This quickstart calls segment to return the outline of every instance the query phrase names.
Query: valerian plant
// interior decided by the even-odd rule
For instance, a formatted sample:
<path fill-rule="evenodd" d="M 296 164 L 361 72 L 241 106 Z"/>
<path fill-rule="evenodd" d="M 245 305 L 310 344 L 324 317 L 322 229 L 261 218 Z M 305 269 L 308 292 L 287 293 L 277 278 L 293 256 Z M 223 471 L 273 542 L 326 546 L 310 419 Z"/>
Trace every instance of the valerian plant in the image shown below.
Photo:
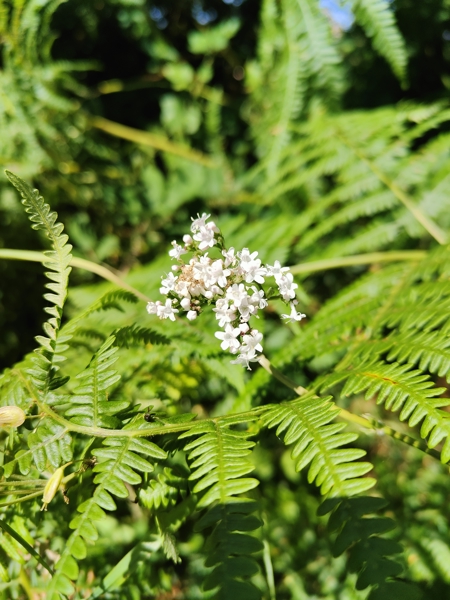
<path fill-rule="evenodd" d="M 343 555 L 347 573 L 339 587 L 357 597 L 382 598 L 418 598 L 421 594 L 403 560 L 410 540 L 387 534 L 397 523 L 385 515 L 386 503 L 377 487 L 372 464 L 368 462 L 354 426 L 391 437 L 449 463 L 450 459 L 450 421 L 444 409 L 450 402 L 434 381 L 449 376 L 450 358 L 448 348 L 450 285 L 450 249 L 444 245 L 411 261 L 400 261 L 362 276 L 308 319 L 298 311 L 297 284 L 287 266 L 262 264 L 256 250 L 227 248 L 220 230 L 207 213 L 192 220 L 191 231 L 168 252 L 178 263 L 163 279 L 160 292 L 168 297 L 165 302 L 151 300 L 136 289 L 108 291 L 82 312 L 63 322 L 71 265 L 76 263 L 61 223 L 37 191 L 9 171 L 6 175 L 19 192 L 33 228 L 44 232 L 52 245 L 42 258 L 48 280 L 45 335 L 37 337 L 39 348 L 1 376 L 0 426 L 4 429 L 1 478 L 2 578 L 9 597 L 21 597 L 19 589 L 42 591 L 49 600 L 83 597 L 140 597 L 178 588 L 185 598 L 274 598 L 278 585 L 284 595 L 290 581 L 274 581 L 271 523 L 277 518 L 276 502 L 265 496 L 264 476 L 258 465 L 257 453 L 285 445 L 290 451 L 290 481 L 297 481 L 295 472 L 307 471 L 307 481 L 319 489 L 324 501 L 318 507 L 329 557 Z M 147 397 L 145 379 L 154 377 L 161 388 L 170 381 L 171 357 L 197 357 L 197 363 L 221 365 L 222 350 L 238 356 L 231 368 L 240 373 L 241 365 L 257 369 L 241 392 L 249 398 L 245 409 L 224 404 L 220 411 L 186 410 L 161 396 Z M 323 357 L 327 360 L 318 377 L 311 376 L 306 389 L 277 369 L 262 352 L 262 336 L 253 324 L 258 316 L 263 325 L 263 311 L 281 300 L 291 309 L 283 318 L 299 329 L 274 359 L 282 368 Z M 136 539 L 114 566 L 101 560 L 97 552 L 109 553 L 104 543 L 106 522 L 118 526 L 135 510 L 148 525 L 146 537 Z M 143 302 L 137 313 L 144 314 L 147 301 L 146 325 L 116 322 L 108 332 L 100 317 L 105 311 Z M 376 411 L 372 416 L 342 407 L 342 401 L 353 394 L 374 400 L 392 414 L 392 423 L 380 423 Z M 286 387 L 282 400 L 273 402 L 261 393 L 271 376 Z M 90 358 L 80 366 L 78 358 L 90 351 Z M 170 576 L 163 578 L 157 565 L 164 565 Z M 196 326 L 212 312 L 212 323 Z M 395 419 L 414 429 L 409 434 Z M 316 497 L 311 487 L 302 491 Z M 363 412 L 376 408 L 370 402 Z"/>

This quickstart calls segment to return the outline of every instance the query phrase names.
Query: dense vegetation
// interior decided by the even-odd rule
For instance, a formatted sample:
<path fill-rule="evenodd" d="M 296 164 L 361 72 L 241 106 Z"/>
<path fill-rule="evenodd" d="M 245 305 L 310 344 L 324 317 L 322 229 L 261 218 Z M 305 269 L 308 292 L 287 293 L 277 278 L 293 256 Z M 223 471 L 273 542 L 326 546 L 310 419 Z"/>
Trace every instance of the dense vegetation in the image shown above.
<path fill-rule="evenodd" d="M 349 0 L 340 4 L 315 0 L 151 1 L 143 0 L 0 0 L 0 155 L 3 168 L 0 183 L 0 360 L 5 371 L 0 376 L 0 599 L 156 598 L 391 600 L 450 597 L 450 532 L 449 525 L 450 399 L 450 108 L 448 101 L 450 51 L 449 0 Z M 286 318 L 286 307 L 276 290 L 264 288 L 269 305 L 247 322 L 263 334 L 264 353 L 248 372 L 221 349 L 211 297 L 202 295 L 192 319 L 160 320 L 145 305 L 160 299 L 161 276 L 170 280 L 172 239 L 181 240 L 195 216 L 211 212 L 225 247 L 258 252 L 260 265 L 290 264 L 301 321 Z M 262 284 L 244 272 L 238 278 L 262 292 Z"/>

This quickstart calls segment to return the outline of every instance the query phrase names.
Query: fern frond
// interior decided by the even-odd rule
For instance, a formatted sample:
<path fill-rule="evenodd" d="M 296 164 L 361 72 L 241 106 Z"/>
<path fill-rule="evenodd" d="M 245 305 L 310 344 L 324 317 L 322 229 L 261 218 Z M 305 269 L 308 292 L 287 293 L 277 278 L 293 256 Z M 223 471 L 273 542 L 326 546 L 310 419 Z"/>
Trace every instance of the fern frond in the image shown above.
<path fill-rule="evenodd" d="M 262 159 L 262 166 L 268 173 L 269 182 L 278 179 L 278 171 L 281 154 L 291 137 L 290 125 L 305 108 L 307 83 L 327 99 L 331 105 L 337 97 L 340 83 L 337 53 L 332 41 L 329 29 L 324 16 L 315 2 L 308 0 L 285 0 L 280 4 L 280 11 L 271 0 L 267 0 L 263 5 L 261 13 L 262 23 L 260 34 L 258 70 L 265 70 L 259 76 L 267 81 L 260 81 L 261 89 L 255 85 L 254 102 L 259 110 L 259 118 L 252 118 L 252 125 Z M 272 55 L 267 61 L 270 51 Z"/>
<path fill-rule="evenodd" d="M 309 258 L 323 258 L 379 249 L 394 241 L 399 235 L 422 238 L 426 231 L 441 243 L 447 238 L 445 232 L 449 227 L 448 172 L 450 157 L 445 135 L 433 138 L 433 129 L 448 121 L 450 113 L 444 106 L 437 104 L 423 111 L 412 105 L 335 115 L 327 114 L 322 110 L 312 112 L 310 118 L 300 125 L 290 121 L 290 142 L 280 153 L 276 177 L 271 182 L 261 176 L 263 159 L 253 173 L 260 204 L 273 204 L 281 202 L 301 204 L 301 214 L 297 221 L 298 250 Z M 426 131 L 432 140 L 424 145 L 422 139 Z"/>
<path fill-rule="evenodd" d="M 73 459 L 72 439 L 68 429 L 47 416 L 34 431 L 29 433 L 27 440 L 28 450 L 22 449 L 17 451 L 16 456 L 10 461 L 4 463 L 4 473 L 6 478 L 10 478 L 18 464 L 20 472 L 24 475 L 27 475 L 31 471 L 32 461 L 40 473 L 44 471 L 51 465 L 54 469 Z"/>
<path fill-rule="evenodd" d="M 450 382 L 450 337 L 443 336 L 441 331 L 425 331 L 419 332 L 414 329 L 400 332 L 394 332 L 382 340 L 378 340 L 364 348 L 361 354 L 362 359 L 366 362 L 378 359 L 380 355 L 385 355 L 388 362 L 396 361 L 400 363 L 418 364 L 420 371 L 428 371 L 441 377 L 446 377 Z"/>
<path fill-rule="evenodd" d="M 145 507 L 153 510 L 166 509 L 175 505 L 179 497 L 184 497 L 187 492 L 187 483 L 186 478 L 177 475 L 174 469 L 168 467 L 164 467 L 163 471 L 148 481 L 148 485 L 139 490 L 139 497 Z"/>
<path fill-rule="evenodd" d="M 186 432 L 180 435 L 179 439 L 198 435 L 195 440 L 187 444 L 184 449 L 188 453 L 188 458 L 192 472 L 189 479 L 197 482 L 193 489 L 193 493 L 207 492 L 202 494 L 198 504 L 199 507 L 205 507 L 216 501 L 226 503 L 229 498 L 239 494 L 243 494 L 257 486 L 259 482 L 253 478 L 241 478 L 254 470 L 254 466 L 246 457 L 251 453 L 251 449 L 256 444 L 249 440 L 250 434 L 246 431 L 237 431 L 229 428 L 234 424 L 244 420 L 231 417 L 218 422 L 206 421 L 198 423 Z"/>
<path fill-rule="evenodd" d="M 87 368 L 75 378 L 82 381 L 74 391 L 74 395 L 70 397 L 70 406 L 65 412 L 65 416 L 75 423 L 87 426 L 113 428 L 119 424 L 119 420 L 114 415 L 128 407 L 130 402 L 123 400 L 109 400 L 107 390 L 121 379 L 117 371 L 111 368 L 117 360 L 118 348 L 113 346 L 116 337 L 110 336 L 96 353 Z"/>
<path fill-rule="evenodd" d="M 396 580 L 403 570 L 402 565 L 395 561 L 392 557 L 402 552 L 402 548 L 396 541 L 380 536 L 396 527 L 392 519 L 376 514 L 386 506 L 385 499 L 365 496 L 357 498 L 333 499 L 327 499 L 319 509 L 318 514 L 325 515 L 331 511 L 328 527 L 329 531 L 338 533 L 333 544 L 333 556 L 338 556 L 349 549 L 348 569 L 358 574 L 356 589 L 361 590 L 374 585 L 368 597 L 369 600 L 380 600 L 384 598 L 393 598 L 405 600 L 419 600 L 421 594 L 418 587 L 413 584 Z"/>
<path fill-rule="evenodd" d="M 238 415 L 214 421 L 199 422 L 186 432 L 180 435 L 180 439 L 196 436 L 194 440 L 185 446 L 191 470 L 190 480 L 196 482 L 192 491 L 200 496 L 197 506 L 210 508 L 196 526 L 201 530 L 216 525 L 207 541 L 208 555 L 205 565 L 215 567 L 205 582 L 205 590 L 220 587 L 216 597 L 223 599 L 233 597 L 242 600 L 250 598 L 259 599 L 261 594 L 252 584 L 245 580 L 257 571 L 257 565 L 250 555 L 262 548 L 262 544 L 258 540 L 244 532 L 255 530 L 261 526 L 259 520 L 248 514 L 255 511 L 257 507 L 255 502 L 235 497 L 249 491 L 259 485 L 255 478 L 242 477 L 254 470 L 254 466 L 247 458 L 255 444 L 248 439 L 250 435 L 249 431 L 234 430 L 230 427 L 247 421 Z"/>
<path fill-rule="evenodd" d="M 261 592 L 251 583 L 246 579 L 258 573 L 258 565 L 251 555 L 262 550 L 263 546 L 260 541 L 248 533 L 257 530 L 262 524 L 258 518 L 251 514 L 258 509 L 258 505 L 255 501 L 232 498 L 228 500 L 226 504 L 217 504 L 205 513 L 195 526 L 195 531 L 202 531 L 214 527 L 205 545 L 205 551 L 208 557 L 205 562 L 205 567 L 213 567 L 213 571 L 207 576 L 204 585 L 205 590 L 217 589 L 215 597 L 219 600 L 227 600 L 231 598 L 238 600 L 260 600 Z"/>
<path fill-rule="evenodd" d="M 134 325 L 122 327 L 114 332 L 115 340 L 115 344 L 119 347 L 124 347 L 128 348 L 132 345 L 142 344 L 163 345 L 169 345 L 172 341 L 164 335 L 149 328 L 140 327 L 135 324 Z"/>
<path fill-rule="evenodd" d="M 377 403 L 385 405 L 387 410 L 400 411 L 399 419 L 407 422 L 412 427 L 422 422 L 420 433 L 423 438 L 428 438 L 428 447 L 433 448 L 445 439 L 444 445 L 441 452 L 441 460 L 445 463 L 450 460 L 450 417 L 448 413 L 438 408 L 449 405 L 449 399 L 440 397 L 446 388 L 435 388 L 433 382 L 419 370 L 411 370 L 412 365 L 386 364 L 379 362 L 377 363 L 359 365 L 347 371 L 339 372 L 326 376 L 326 384 L 322 385 L 319 383 L 318 387 L 326 389 L 341 381 L 345 381 L 345 385 L 341 393 L 346 396 L 365 392 L 366 400 L 377 395 Z"/>
<path fill-rule="evenodd" d="M 167 454 L 155 444 L 140 438 L 113 438 L 105 440 L 104 447 L 97 449 L 92 453 L 98 458 L 98 464 L 94 467 L 96 488 L 92 497 L 81 504 L 78 508 L 79 515 L 75 516 L 69 525 L 74 530 L 68 539 L 59 559 L 55 566 L 55 573 L 47 589 L 47 597 L 51 600 L 60 600 L 60 594 L 71 595 L 75 589 L 72 582 L 77 580 L 79 571 L 77 560 L 85 559 L 87 552 L 87 545 L 96 541 L 98 535 L 95 522 L 102 519 L 105 515 L 104 509 L 114 511 L 117 507 L 111 494 L 123 499 L 128 496 L 128 491 L 124 483 L 134 484 L 142 482 L 141 476 L 135 471 L 150 472 L 153 468 L 152 464 L 141 456 L 151 457 L 157 460 L 165 459 Z M 128 427 L 136 428 L 136 423 L 130 423 Z"/>
<path fill-rule="evenodd" d="M 291 455 L 295 462 L 296 470 L 300 471 L 309 465 L 308 481 L 320 487 L 321 493 L 333 496 L 351 496 L 365 491 L 374 485 L 375 479 L 362 476 L 373 468 L 369 462 L 355 462 L 367 453 L 363 450 L 343 448 L 341 447 L 354 441 L 358 436 L 353 433 L 341 433 L 346 423 L 330 423 L 338 415 L 338 410 L 328 397 L 320 398 L 308 393 L 301 398 L 272 407 L 263 415 L 263 420 L 269 428 L 277 427 L 276 434 L 283 437 L 284 443 L 288 445 L 294 444 Z"/>
<path fill-rule="evenodd" d="M 39 194 L 38 190 L 33 190 L 26 182 L 7 170 L 6 176 L 23 197 L 22 201 L 34 229 L 44 231 L 51 242 L 53 250 L 44 252 L 48 260 L 43 265 L 49 270 L 45 274 L 52 282 L 45 285 L 52 292 L 43 295 L 51 304 L 45 311 L 52 316 L 44 325 L 46 336 L 40 336 L 36 338 L 41 347 L 33 357 L 34 367 L 28 371 L 35 386 L 40 390 L 44 392 L 51 388 L 51 381 L 59 367 L 57 363 L 65 360 L 64 355 L 70 336 L 60 335 L 60 330 L 63 307 L 67 294 L 71 256 L 70 252 L 72 247 L 68 242 L 68 236 L 63 233 L 63 225 L 57 222 L 57 213 L 51 211 L 49 206 Z"/>
<path fill-rule="evenodd" d="M 357 21 L 365 30 L 369 37 L 373 38 L 373 44 L 376 51 L 387 60 L 396 76 L 405 84 L 406 76 L 407 55 L 404 41 L 396 25 L 393 12 L 384 0 L 351 0 L 351 7 Z"/>

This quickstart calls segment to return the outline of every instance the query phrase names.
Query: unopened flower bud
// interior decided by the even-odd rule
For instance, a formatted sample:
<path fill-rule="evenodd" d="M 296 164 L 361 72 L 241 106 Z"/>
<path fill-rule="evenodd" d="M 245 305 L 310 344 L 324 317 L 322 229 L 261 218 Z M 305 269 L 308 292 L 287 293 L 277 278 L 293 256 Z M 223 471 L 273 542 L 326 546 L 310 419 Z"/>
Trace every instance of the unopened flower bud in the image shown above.
<path fill-rule="evenodd" d="M 13 406 L 8 406 L 0 407 L 0 427 L 3 426 L 18 427 L 23 424 L 26 417 L 25 412 L 19 407 L 11 405 Z"/>
<path fill-rule="evenodd" d="M 189 245 L 193 243 L 193 238 L 188 234 L 187 234 L 183 236 L 183 242 L 187 245 Z"/>
<path fill-rule="evenodd" d="M 187 319 L 193 321 L 191 320 L 195 320 L 197 317 L 197 312 L 195 311 L 189 311 L 186 316 L 187 316 Z"/>
<path fill-rule="evenodd" d="M 52 500 L 61 486 L 62 479 L 64 475 L 64 467 L 59 467 L 53 474 L 48 481 L 44 489 L 43 498 L 43 504 L 40 510 L 47 510 L 47 506 Z"/>
<path fill-rule="evenodd" d="M 188 310 L 190 309 L 191 305 L 190 299 L 188 298 L 183 298 L 180 303 L 183 309 Z"/>

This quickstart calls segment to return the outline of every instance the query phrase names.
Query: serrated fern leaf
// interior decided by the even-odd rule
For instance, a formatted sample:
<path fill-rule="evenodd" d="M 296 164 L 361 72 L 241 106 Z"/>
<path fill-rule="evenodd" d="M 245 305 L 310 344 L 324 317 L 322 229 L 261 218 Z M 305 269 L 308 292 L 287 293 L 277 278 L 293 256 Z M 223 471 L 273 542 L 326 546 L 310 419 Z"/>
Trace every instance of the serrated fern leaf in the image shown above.
<path fill-rule="evenodd" d="M 255 511 L 257 507 L 255 502 L 234 497 L 245 493 L 257 486 L 259 482 L 253 478 L 243 477 L 254 469 L 254 465 L 247 458 L 254 444 L 249 438 L 249 432 L 230 429 L 234 425 L 245 422 L 243 418 L 238 416 L 216 421 L 206 421 L 196 424 L 188 431 L 182 434 L 179 438 L 197 437 L 185 446 L 191 470 L 190 480 L 196 482 L 192 491 L 200 496 L 198 508 L 209 507 L 209 509 L 196 526 L 201 530 L 215 526 L 206 544 L 208 555 L 206 566 L 215 567 L 205 582 L 205 590 L 218 588 L 216 597 L 222 599 L 234 597 L 240 600 L 259 599 L 261 595 L 258 589 L 245 579 L 257 572 L 258 568 L 251 555 L 262 548 L 262 544 L 246 532 L 259 528 L 261 524 L 258 519 L 248 514 Z"/>
<path fill-rule="evenodd" d="M 450 337 L 445 337 L 441 331 L 425 331 L 419 332 L 415 329 L 404 331 L 395 331 L 384 339 L 375 341 L 362 350 L 361 356 L 365 363 L 378 359 L 381 355 L 385 355 L 388 362 L 395 361 L 402 363 L 418 364 L 420 371 L 428 371 L 441 377 L 446 377 L 450 382 Z"/>
<path fill-rule="evenodd" d="M 378 53 L 387 60 L 396 76 L 404 83 L 406 78 L 407 54 L 404 41 L 396 25 L 393 13 L 388 4 L 383 0 L 351 0 L 352 10 L 358 23 L 364 28 L 366 32 L 373 40 L 373 44 Z"/>
<path fill-rule="evenodd" d="M 73 457 L 72 443 L 72 439 L 68 429 L 50 418 L 46 417 L 33 432 L 30 432 L 27 439 L 28 450 L 23 449 L 18 451 L 14 459 L 4 464 L 4 473 L 7 478 L 11 476 L 18 464 L 20 472 L 26 476 L 30 471 L 33 461 L 39 472 L 43 472 L 50 467 L 57 468 L 62 464 L 71 461 Z"/>
<path fill-rule="evenodd" d="M 128 497 L 128 491 L 124 482 L 133 485 L 140 483 L 142 479 L 137 471 L 146 473 L 152 471 L 154 466 L 146 458 L 150 457 L 158 460 L 165 459 L 167 454 L 155 444 L 140 438 L 111 438 L 105 440 L 103 447 L 92 451 L 98 460 L 94 468 L 96 475 L 93 482 L 97 484 L 93 496 L 78 507 L 79 514 L 70 522 L 70 528 L 74 530 L 68 539 L 60 558 L 55 567 L 55 573 L 47 589 L 47 596 L 49 600 L 59 600 L 59 593 L 70 595 L 75 590 L 72 582 L 77 580 L 79 570 L 77 562 L 87 556 L 87 544 L 95 542 L 98 536 L 95 521 L 101 520 L 105 516 L 104 509 L 113 511 L 117 508 L 112 495 L 122 498 Z M 136 423 L 131 423 L 128 427 L 136 428 Z"/>
<path fill-rule="evenodd" d="M 164 335 L 149 328 L 145 328 L 134 324 L 134 325 L 122 327 L 114 332 L 115 342 L 118 347 L 128 347 L 139 344 L 166 345 L 170 344 L 171 340 Z"/>
<path fill-rule="evenodd" d="M 384 598 L 393 598 L 405 600 L 418 600 L 421 596 L 419 589 L 413 584 L 394 580 L 404 571 L 402 565 L 392 558 L 401 553 L 403 549 L 396 541 L 380 536 L 396 526 L 393 520 L 376 514 L 386 506 L 386 502 L 381 498 L 363 496 L 358 498 L 334 499 L 326 500 L 319 509 L 319 514 L 326 514 L 331 511 L 328 527 L 330 532 L 338 532 L 333 544 L 333 556 L 340 556 L 344 551 L 349 550 L 348 567 L 349 571 L 357 573 L 356 589 L 361 590 L 373 586 L 368 598 L 372 600 Z"/>
<path fill-rule="evenodd" d="M 247 458 L 255 443 L 249 440 L 250 434 L 246 431 L 237 431 L 230 428 L 234 420 L 230 419 L 225 422 L 204 421 L 195 425 L 189 430 L 181 435 L 180 439 L 193 436 L 199 436 L 194 440 L 187 444 L 184 449 L 188 453 L 188 458 L 192 472 L 189 479 L 197 482 L 193 489 L 194 494 L 203 492 L 198 504 L 199 507 L 206 507 L 216 501 L 225 504 L 229 498 L 239 494 L 243 494 L 257 486 L 259 482 L 253 478 L 242 478 L 247 474 L 254 470 L 254 466 Z"/>
<path fill-rule="evenodd" d="M 120 380 L 120 375 L 112 367 L 118 359 L 118 348 L 113 345 L 116 337 L 110 336 L 95 354 L 87 368 L 75 378 L 80 381 L 80 385 L 74 390 L 74 395 L 70 397 L 70 406 L 65 412 L 65 416 L 75 423 L 86 426 L 112 428 L 118 425 L 119 421 L 114 415 L 128 407 L 129 402 L 124 400 L 108 400 L 108 389 Z"/>
<path fill-rule="evenodd" d="M 175 505 L 179 497 L 184 497 L 187 491 L 187 482 L 185 478 L 177 475 L 173 469 L 166 467 L 157 476 L 150 479 L 147 486 L 140 489 L 139 493 L 139 497 L 144 506 L 149 509 L 156 510 L 163 510 Z"/>
<path fill-rule="evenodd" d="M 287 146 L 291 137 L 290 125 L 305 109 L 308 83 L 332 105 L 337 96 L 341 81 L 338 66 L 339 61 L 326 20 L 316 3 L 309 0 L 284 0 L 277 9 L 272 1 L 263 2 L 262 13 L 262 25 L 258 52 L 260 61 L 258 68 L 266 71 L 261 75 L 267 80 L 255 88 L 254 95 L 255 104 L 259 109 L 259 119 L 251 119 L 262 159 L 261 166 L 267 170 L 269 183 L 278 180 L 278 169 L 283 148 Z M 273 54 L 268 60 L 269 53 Z"/>
<path fill-rule="evenodd" d="M 251 583 L 247 579 L 258 572 L 258 565 L 251 555 L 262 550 L 262 543 L 247 532 L 256 531 L 262 524 L 258 518 L 251 514 L 258 509 L 257 503 L 250 500 L 245 501 L 231 498 L 226 504 L 219 503 L 209 510 L 198 522 L 195 527 L 198 532 L 214 527 L 205 545 L 205 551 L 208 557 L 205 562 L 205 567 L 213 567 L 212 571 L 205 580 L 204 590 L 217 590 L 215 597 L 219 600 L 227 600 L 231 598 L 238 600 L 260 600 L 261 592 Z"/>
<path fill-rule="evenodd" d="M 22 196 L 22 201 L 34 229 L 43 230 L 51 242 L 53 250 L 44 252 L 47 258 L 44 267 L 51 270 L 46 272 L 46 276 L 52 281 L 45 286 L 52 291 L 43 296 L 52 304 L 44 310 L 52 316 L 44 325 L 46 336 L 40 336 L 36 338 L 41 347 L 33 358 L 34 366 L 29 372 L 36 387 L 42 391 L 47 391 L 51 386 L 51 381 L 55 373 L 59 368 L 58 363 L 64 360 L 64 354 L 70 337 L 65 335 L 59 335 L 63 308 L 67 293 L 69 276 L 71 269 L 70 265 L 71 257 L 70 253 L 72 246 L 67 244 L 68 236 L 63 233 L 63 225 L 57 222 L 57 213 L 51 211 L 49 206 L 39 194 L 38 190 L 34 190 L 25 182 L 11 172 L 6 171 L 7 177 Z"/>
<path fill-rule="evenodd" d="M 441 452 L 441 460 L 445 463 L 450 460 L 450 417 L 448 413 L 438 408 L 449 405 L 448 398 L 440 397 L 446 388 L 436 388 L 428 375 L 424 374 L 418 370 L 411 370 L 412 365 L 386 364 L 379 362 L 377 363 L 359 365 L 348 371 L 337 372 L 326 377 L 327 384 L 320 386 L 325 389 L 341 381 L 345 381 L 345 385 L 342 391 L 342 395 L 352 395 L 364 392 L 367 399 L 377 396 L 377 404 L 384 404 L 387 410 L 400 411 L 399 417 L 401 421 L 407 421 L 411 428 L 422 422 L 420 433 L 423 438 L 428 438 L 428 447 L 433 448 L 442 441 L 446 440 Z"/>
<path fill-rule="evenodd" d="M 315 482 L 321 489 L 321 493 L 333 496 L 352 496 L 368 489 L 375 484 L 374 478 L 361 477 L 373 468 L 369 462 L 356 462 L 367 453 L 359 449 L 340 448 L 358 438 L 355 433 L 342 433 L 345 423 L 331 423 L 339 411 L 329 398 L 321 398 L 308 394 L 300 399 L 274 406 L 263 415 L 263 420 L 269 428 L 277 427 L 276 434 L 282 437 L 285 444 L 293 445 L 291 456 L 295 462 L 296 470 L 300 471 L 309 465 L 308 478 L 309 483 Z"/>

